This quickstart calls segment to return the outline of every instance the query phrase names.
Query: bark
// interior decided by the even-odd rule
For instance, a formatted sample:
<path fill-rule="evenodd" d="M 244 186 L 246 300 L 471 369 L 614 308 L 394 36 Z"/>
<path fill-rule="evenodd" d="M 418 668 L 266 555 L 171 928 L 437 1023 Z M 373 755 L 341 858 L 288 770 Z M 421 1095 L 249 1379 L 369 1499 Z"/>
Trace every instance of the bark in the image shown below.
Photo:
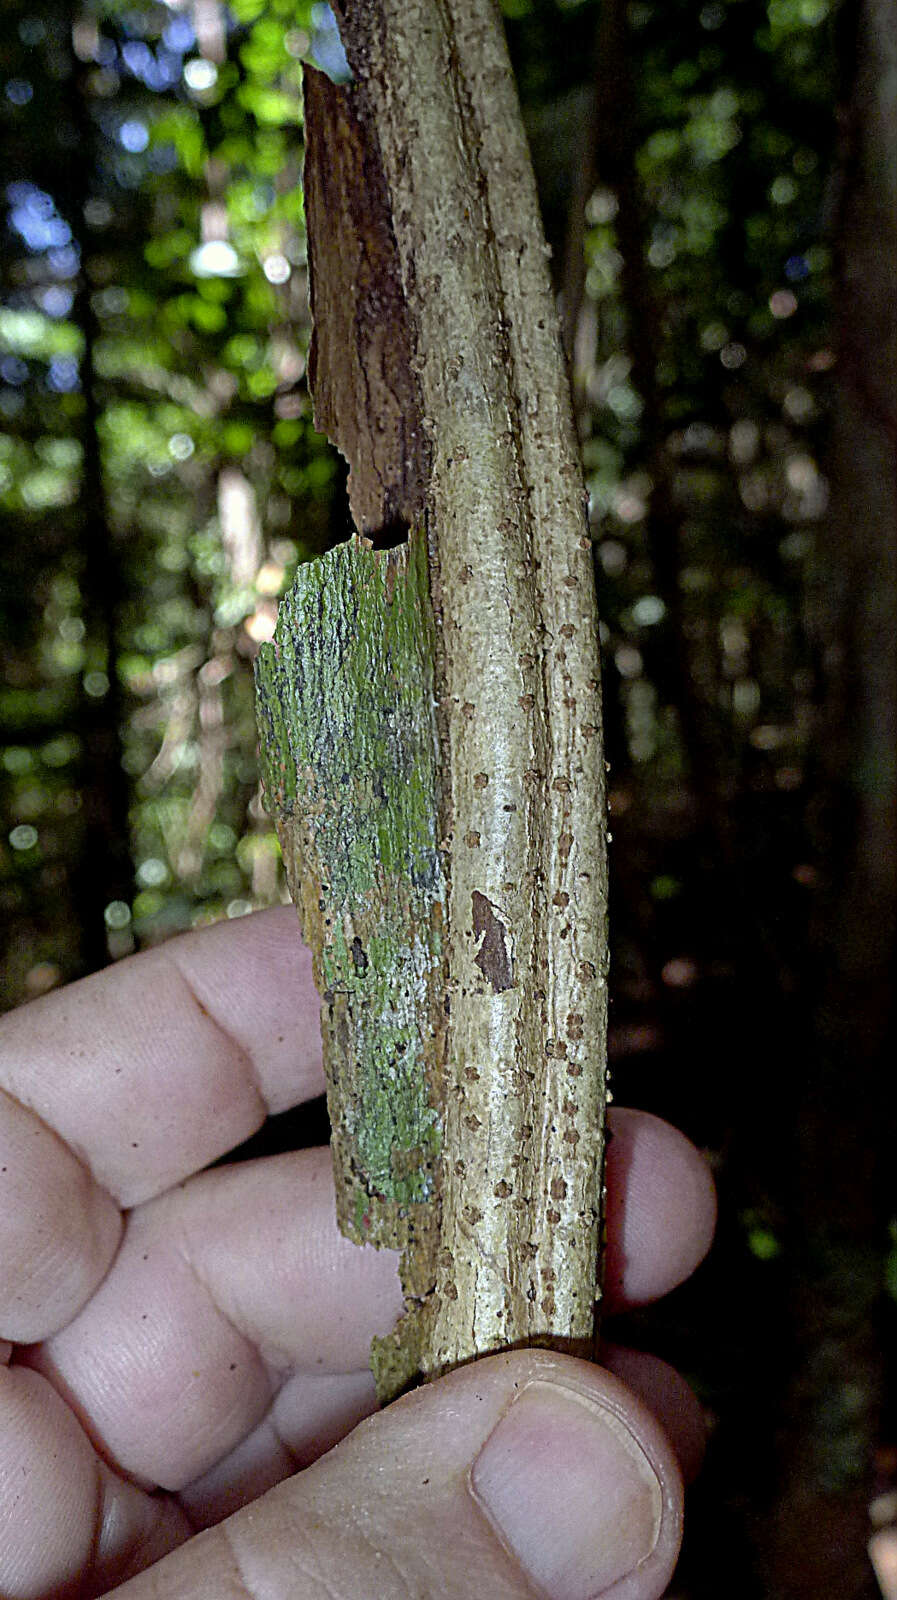
<path fill-rule="evenodd" d="M 488 0 L 373 0 L 339 14 L 355 85 L 340 91 L 312 76 L 308 85 L 306 190 L 311 254 L 316 412 L 351 463 L 350 496 L 361 540 L 304 569 L 259 665 L 263 762 L 289 870 L 319 975 L 341 1221 L 351 1234 L 403 1247 L 407 1316 L 373 1355 L 381 1397 L 484 1352 L 526 1342 L 592 1353 L 602 1200 L 607 941 L 604 779 L 593 577 L 582 484 L 533 179 L 500 26 Z"/>

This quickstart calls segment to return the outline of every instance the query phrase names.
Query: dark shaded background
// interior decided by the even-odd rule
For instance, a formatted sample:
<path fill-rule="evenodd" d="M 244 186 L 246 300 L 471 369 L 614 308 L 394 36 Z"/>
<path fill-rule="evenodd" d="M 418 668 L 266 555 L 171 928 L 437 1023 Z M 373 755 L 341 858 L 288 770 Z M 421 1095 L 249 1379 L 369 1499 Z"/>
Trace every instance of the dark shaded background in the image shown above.
<path fill-rule="evenodd" d="M 617 1333 L 660 1350 L 689 1374 L 706 1406 L 713 1438 L 673 1593 L 682 1600 L 851 1600 L 879 1593 L 866 1549 L 872 1533 L 883 1593 L 897 1596 L 897 1440 L 893 1364 L 897 1253 L 894 1188 L 893 979 L 897 855 L 895 792 L 897 633 L 897 0 L 579 0 L 506 0 L 505 10 L 553 253 L 590 494 L 601 613 L 612 802 L 614 1079 L 616 1099 L 669 1116 L 710 1153 L 722 1197 L 718 1246 L 694 1282 Z M 297 562 L 348 532 L 342 467 L 312 426 L 304 373 L 308 339 L 298 83 L 303 56 L 341 72 L 330 12 L 305 0 L 6 1 L 0 46 L 3 194 L 0 335 L 0 654 L 0 888 L 7 1006 L 187 927 L 277 901 L 283 893 L 276 843 L 258 799 L 250 664 Z"/>

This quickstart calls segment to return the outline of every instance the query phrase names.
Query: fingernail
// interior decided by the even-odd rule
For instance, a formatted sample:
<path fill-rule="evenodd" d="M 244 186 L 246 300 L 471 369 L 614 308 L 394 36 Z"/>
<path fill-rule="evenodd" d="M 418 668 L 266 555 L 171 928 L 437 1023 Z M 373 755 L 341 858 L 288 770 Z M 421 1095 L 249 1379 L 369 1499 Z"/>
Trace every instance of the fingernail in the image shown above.
<path fill-rule="evenodd" d="M 608 1407 L 556 1384 L 534 1382 L 526 1387 L 490 1435 L 472 1467 L 471 1484 L 475 1498 L 527 1577 L 552 1600 L 599 1600 L 650 1556 L 659 1537 L 663 1504 L 661 1485 L 645 1452 L 617 1414 Z"/>

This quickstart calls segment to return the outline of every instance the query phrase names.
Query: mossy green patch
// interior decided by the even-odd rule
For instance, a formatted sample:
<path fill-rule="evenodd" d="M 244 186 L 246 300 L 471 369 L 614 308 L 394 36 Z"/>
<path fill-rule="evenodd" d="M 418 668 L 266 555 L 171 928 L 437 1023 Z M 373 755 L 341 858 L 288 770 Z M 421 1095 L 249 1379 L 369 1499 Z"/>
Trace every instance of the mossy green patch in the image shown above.
<path fill-rule="evenodd" d="M 337 1142 L 347 1154 L 352 1196 L 344 1216 L 359 1237 L 376 1237 L 376 1209 L 414 1206 L 431 1198 L 441 1135 L 439 1116 L 427 1071 L 442 961 L 439 932 L 445 895 L 437 825 L 437 746 L 433 684 L 433 634 L 425 541 L 419 532 L 403 547 L 378 553 L 354 540 L 299 568 L 293 588 L 281 604 L 275 640 L 260 650 L 257 666 L 260 743 L 266 803 L 298 850 L 307 938 L 312 920 L 321 945 L 316 958 L 331 1106 Z"/>

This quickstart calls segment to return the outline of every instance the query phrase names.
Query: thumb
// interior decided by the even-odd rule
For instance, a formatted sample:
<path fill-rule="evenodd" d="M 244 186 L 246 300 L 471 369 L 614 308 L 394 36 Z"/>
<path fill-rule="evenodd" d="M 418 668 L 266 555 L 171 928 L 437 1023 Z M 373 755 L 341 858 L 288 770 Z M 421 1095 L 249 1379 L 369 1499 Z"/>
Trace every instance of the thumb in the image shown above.
<path fill-rule="evenodd" d="M 114 1592 L 115 1600 L 315 1600 L 324 1592 L 336 1600 L 477 1600 L 485 1593 L 498 1600 L 531 1600 L 534 1593 L 556 1600 L 658 1600 L 672 1575 L 681 1533 L 681 1482 L 672 1450 L 656 1420 L 612 1374 L 582 1361 L 541 1350 L 521 1350 L 480 1360 L 410 1394 L 361 1424 L 327 1456 L 218 1526 L 197 1537 Z"/>

